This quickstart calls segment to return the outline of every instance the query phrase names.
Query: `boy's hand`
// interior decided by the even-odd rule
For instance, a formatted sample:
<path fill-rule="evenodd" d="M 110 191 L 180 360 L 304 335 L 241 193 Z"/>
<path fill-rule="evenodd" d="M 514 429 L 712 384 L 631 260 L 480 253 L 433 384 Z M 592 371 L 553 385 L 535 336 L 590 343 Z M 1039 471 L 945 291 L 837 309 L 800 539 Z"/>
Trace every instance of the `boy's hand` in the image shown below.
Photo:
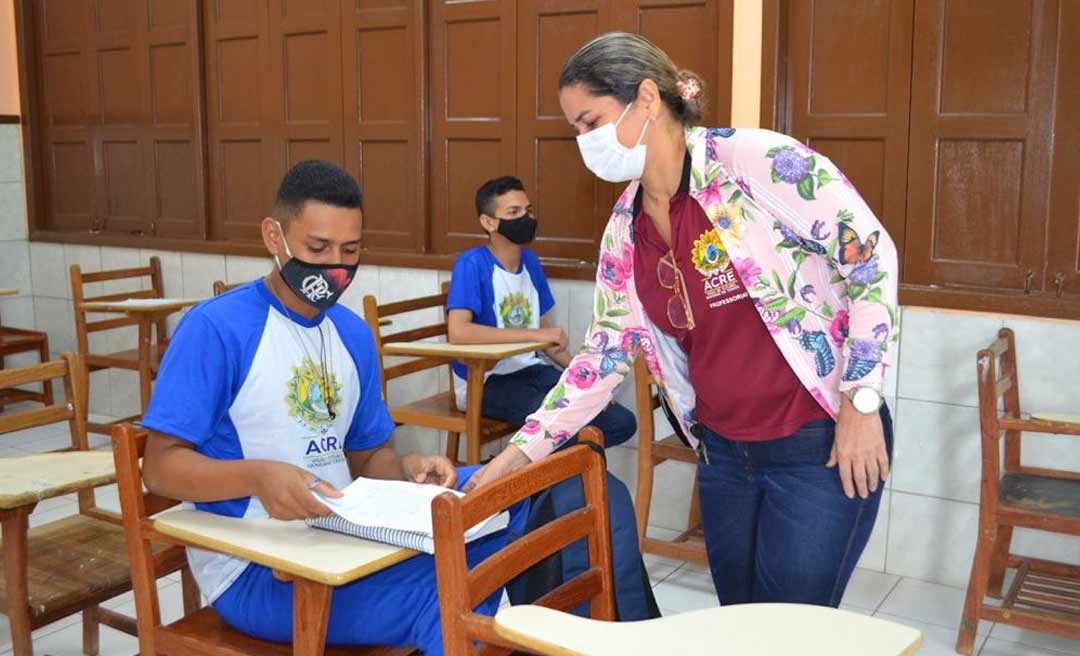
<path fill-rule="evenodd" d="M 560 327 L 546 327 L 537 329 L 539 341 L 550 342 L 554 344 L 551 350 L 557 352 L 566 350 L 568 343 L 568 337 L 565 331 Z"/>
<path fill-rule="evenodd" d="M 271 518 L 283 520 L 308 519 L 307 518 L 331 515 L 331 510 L 312 495 L 313 491 L 325 497 L 336 498 L 342 496 L 341 492 L 328 483 L 319 479 L 306 470 L 288 463 L 272 461 L 262 461 L 255 483 L 255 493 Z"/>
<path fill-rule="evenodd" d="M 442 486 L 450 488 L 455 488 L 457 481 L 457 470 L 449 459 L 443 456 L 422 454 L 407 454 L 400 459 L 407 480 L 415 482 Z"/>

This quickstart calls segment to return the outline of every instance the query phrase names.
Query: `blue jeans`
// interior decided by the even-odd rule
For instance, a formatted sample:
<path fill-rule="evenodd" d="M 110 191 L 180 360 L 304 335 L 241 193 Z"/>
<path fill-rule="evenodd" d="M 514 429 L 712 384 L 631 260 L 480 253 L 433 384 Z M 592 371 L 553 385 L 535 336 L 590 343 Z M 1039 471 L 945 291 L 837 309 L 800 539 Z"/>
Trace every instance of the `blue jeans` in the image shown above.
<path fill-rule="evenodd" d="M 485 416 L 521 425 L 525 423 L 527 416 L 540 408 L 547 394 L 559 381 L 562 372 L 553 366 L 541 364 L 532 366 L 507 374 L 489 376 L 485 382 L 481 413 Z M 611 403 L 588 424 L 603 430 L 605 447 L 616 446 L 630 439 L 636 431 L 636 418 L 631 411 L 617 403 Z"/>
<path fill-rule="evenodd" d="M 845 497 L 837 469 L 825 467 L 833 444 L 835 424 L 832 420 L 814 420 L 789 437 L 763 442 L 740 442 L 727 439 L 699 424 L 708 463 L 699 452 L 698 480 L 703 527 L 711 573 L 721 605 L 756 602 L 791 602 L 838 607 L 852 572 L 872 532 L 884 484 L 866 499 Z M 890 461 L 893 442 L 891 415 L 884 405 L 880 412 Z"/>

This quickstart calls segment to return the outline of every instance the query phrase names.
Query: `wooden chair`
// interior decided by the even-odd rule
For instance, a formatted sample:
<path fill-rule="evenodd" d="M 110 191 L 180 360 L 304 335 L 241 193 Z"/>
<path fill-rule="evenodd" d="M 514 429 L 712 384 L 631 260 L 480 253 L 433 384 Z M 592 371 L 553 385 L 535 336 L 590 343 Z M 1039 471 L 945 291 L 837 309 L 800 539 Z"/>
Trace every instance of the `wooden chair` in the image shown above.
<path fill-rule="evenodd" d="M 3 526 L 4 575 L 0 583 L 0 597 L 10 622 L 15 655 L 22 656 L 32 655 L 31 631 L 81 611 L 83 616 L 83 651 L 90 656 L 97 653 L 100 623 L 135 636 L 137 628 L 132 618 L 101 607 L 101 603 L 129 590 L 131 583 L 120 516 L 96 506 L 93 486 L 81 482 L 56 491 L 54 496 L 77 489 L 78 513 L 29 530 L 28 519 L 42 495 L 37 493 L 25 503 L 0 509 Z M 0 415 L 0 434 L 67 421 L 71 432 L 71 446 L 61 451 L 88 451 L 81 371 L 77 358 L 70 353 L 59 360 L 0 372 L 0 390 L 62 377 L 67 403 Z M 162 576 L 185 567 L 184 551 L 157 544 L 153 548 Z M 193 580 L 185 574 L 184 590 L 195 590 Z M 103 484 L 112 483 L 112 470 L 109 466 Z"/>
<path fill-rule="evenodd" d="M 519 427 L 510 423 L 481 416 L 479 435 L 474 436 L 468 433 L 467 413 L 457 409 L 453 372 L 449 362 L 445 358 L 433 357 L 408 358 L 391 366 L 386 366 L 382 347 L 389 343 L 414 341 L 434 337 L 446 337 L 448 329 L 445 317 L 445 309 L 449 286 L 445 281 L 440 294 L 379 305 L 374 296 L 369 295 L 364 298 L 364 315 L 374 337 L 382 371 L 383 397 L 387 398 L 387 381 L 413 373 L 442 366 L 446 367 L 450 390 L 405 405 L 388 407 L 395 424 L 420 426 L 447 432 L 446 456 L 457 463 L 461 433 L 467 434 L 466 463 L 479 464 L 482 445 L 514 433 Z M 430 308 L 441 308 L 444 312 L 443 320 L 438 323 L 385 334 L 381 330 L 388 324 L 387 317 L 405 314 Z M 474 407 L 466 410 L 479 413 L 479 400 Z"/>
<path fill-rule="evenodd" d="M 145 298 L 164 298 L 160 259 L 154 256 L 147 267 L 120 269 L 88 273 L 83 273 L 79 265 L 72 265 L 70 269 L 77 349 L 84 366 L 86 382 L 84 388 L 89 396 L 89 372 L 113 368 L 140 371 L 141 367 L 137 348 L 104 354 L 90 353 L 89 337 L 92 333 L 139 325 L 138 319 L 128 316 L 116 317 L 102 320 L 88 321 L 86 312 L 83 306 L 86 302 L 101 302 Z M 149 276 L 151 285 L 150 289 L 86 297 L 84 288 L 85 284 L 125 279 L 135 279 Z M 151 350 L 150 373 L 155 374 L 167 344 L 167 330 L 165 318 L 163 317 L 155 324 L 156 344 Z M 95 433 L 108 434 L 112 425 L 88 422 L 87 429 Z M 118 421 L 129 421 L 139 418 L 135 415 Z"/>
<path fill-rule="evenodd" d="M 639 542 L 642 552 L 708 566 L 702 530 L 696 473 L 691 498 L 687 530 L 672 540 L 663 540 L 646 536 L 650 513 L 655 467 L 666 460 L 674 460 L 697 465 L 697 454 L 674 433 L 660 440 L 656 439 L 654 412 L 660 405 L 656 384 L 643 358 L 635 360 L 635 389 L 638 423 L 638 471 L 635 504 Z"/>
<path fill-rule="evenodd" d="M 151 516 L 179 504 L 176 500 L 145 492 L 139 462 L 145 451 L 147 432 L 123 422 L 114 428 L 112 435 L 127 551 L 131 564 L 132 587 L 135 598 L 140 656 L 164 654 L 171 656 L 259 656 L 269 654 L 285 655 L 294 653 L 289 644 L 272 643 L 247 636 L 227 626 L 211 607 L 185 609 L 186 615 L 172 624 L 162 624 L 155 580 L 161 573 L 161 561 L 152 553 L 151 545 L 158 540 L 179 544 L 184 543 L 155 531 Z M 297 584 L 294 608 L 294 637 L 325 629 L 326 625 L 306 614 L 311 599 L 303 594 L 311 588 Z M 325 647 L 325 653 L 334 656 L 407 656 L 413 648 L 374 647 Z"/>
<path fill-rule="evenodd" d="M 29 352 L 38 352 L 39 362 L 44 363 L 50 359 L 48 337 L 45 332 L 4 326 L 0 322 L 0 370 L 4 369 L 4 357 Z M 41 403 L 47 406 L 53 405 L 54 401 L 53 390 L 50 381 L 43 381 L 41 392 L 15 388 L 7 389 L 0 391 L 0 409 L 8 405 L 24 401 L 33 401 Z"/>
<path fill-rule="evenodd" d="M 473 654 L 473 642 L 479 641 L 487 645 L 484 654 L 508 654 L 525 646 L 501 638 L 495 632 L 492 618 L 475 613 L 473 609 L 496 590 L 525 570 L 564 548 L 584 538 L 588 540 L 589 569 L 544 595 L 533 604 L 567 611 L 589 602 L 590 617 L 609 621 L 615 618 L 610 537 L 606 489 L 606 470 L 600 431 L 590 426 L 581 432 L 579 444 L 521 469 L 494 484 L 483 487 L 463 498 L 449 493 L 437 497 L 432 504 L 436 567 L 445 656 L 464 656 Z M 467 569 L 464 535 L 465 530 L 487 517 L 560 482 L 581 475 L 585 494 L 585 505 L 529 533 L 528 537 L 512 542 L 471 570 Z"/>
<path fill-rule="evenodd" d="M 217 279 L 212 285 L 213 295 L 218 296 L 226 292 L 236 288 L 247 283 L 235 283 L 229 284 Z"/>
<path fill-rule="evenodd" d="M 956 648 L 959 653 L 971 654 L 978 621 L 982 619 L 1080 639 L 1080 567 L 1010 554 L 1010 545 L 1014 526 L 1080 536 L 1080 473 L 1023 466 L 1021 459 L 1022 433 L 1027 432 L 1080 436 L 1080 423 L 1026 416 L 1021 413 L 1015 337 L 1012 330 L 1004 328 L 995 342 L 977 353 L 977 365 L 982 452 L 982 474 L 978 539 Z M 1005 568 L 1016 568 L 1016 576 L 1002 598 Z M 1000 605 L 986 605 L 983 598 L 987 595 L 1003 600 Z M 999 443 L 1004 433 L 1004 466 Z M 998 410 L 999 400 L 1003 400 L 1003 412 Z"/>

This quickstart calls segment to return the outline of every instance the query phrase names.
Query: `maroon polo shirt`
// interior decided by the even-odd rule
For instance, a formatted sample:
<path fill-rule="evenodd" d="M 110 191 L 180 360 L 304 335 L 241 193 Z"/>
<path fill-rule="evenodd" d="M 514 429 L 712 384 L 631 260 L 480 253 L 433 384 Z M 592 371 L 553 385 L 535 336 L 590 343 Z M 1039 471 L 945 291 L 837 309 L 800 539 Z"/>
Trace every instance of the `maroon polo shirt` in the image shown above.
<path fill-rule="evenodd" d="M 648 318 L 662 331 L 676 338 L 689 359 L 689 379 L 696 393 L 696 420 L 728 439 L 743 441 L 762 441 L 789 436 L 810 420 L 830 418 L 793 373 L 769 332 L 702 208 L 688 192 L 688 170 L 684 170 L 684 182 L 678 194 L 670 200 L 670 218 L 674 256 L 687 288 L 695 322 L 694 330 L 675 329 L 668 318 L 668 304 L 673 292 L 660 284 L 656 264 L 669 250 L 650 217 L 635 202 L 634 235 L 634 272 L 636 289 Z"/>

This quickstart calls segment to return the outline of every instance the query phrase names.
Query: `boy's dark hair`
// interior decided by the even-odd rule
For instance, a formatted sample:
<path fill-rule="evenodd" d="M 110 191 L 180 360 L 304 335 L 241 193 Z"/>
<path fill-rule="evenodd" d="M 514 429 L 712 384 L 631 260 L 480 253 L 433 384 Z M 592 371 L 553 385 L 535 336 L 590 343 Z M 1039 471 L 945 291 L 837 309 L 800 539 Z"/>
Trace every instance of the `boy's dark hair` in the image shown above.
<path fill-rule="evenodd" d="M 486 215 L 494 217 L 496 198 L 510 191 L 524 191 L 524 187 L 520 179 L 512 176 L 504 176 L 487 181 L 480 186 L 476 193 L 475 203 L 477 216 Z"/>
<path fill-rule="evenodd" d="M 278 188 L 272 212 L 274 218 L 284 225 L 302 211 L 306 201 L 318 201 L 335 207 L 355 209 L 361 208 L 362 194 L 358 183 L 347 171 L 333 163 L 321 160 L 307 160 L 296 164 L 286 173 Z"/>

